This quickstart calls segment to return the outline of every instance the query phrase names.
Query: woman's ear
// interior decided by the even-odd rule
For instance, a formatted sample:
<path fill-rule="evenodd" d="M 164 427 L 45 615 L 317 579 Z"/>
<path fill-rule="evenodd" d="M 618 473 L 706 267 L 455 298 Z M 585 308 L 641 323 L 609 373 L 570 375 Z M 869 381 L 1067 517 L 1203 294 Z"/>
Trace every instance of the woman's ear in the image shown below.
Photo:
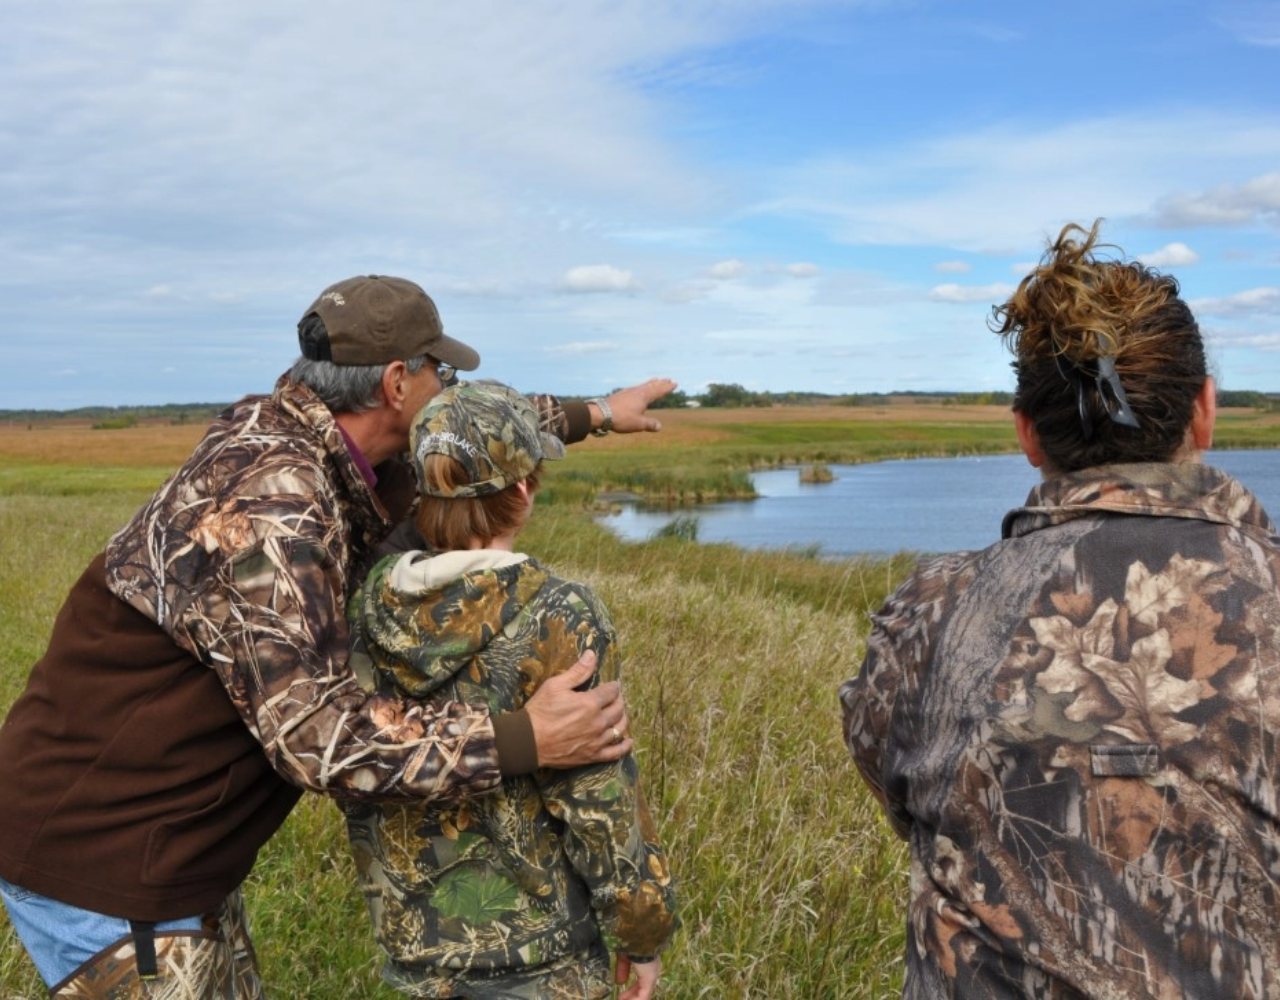
<path fill-rule="evenodd" d="M 1216 421 L 1216 385 L 1212 376 L 1207 376 L 1193 403 L 1193 411 L 1189 429 L 1192 444 L 1195 450 L 1202 452 L 1209 449 L 1212 445 L 1214 429 Z"/>
<path fill-rule="evenodd" d="M 1021 449 L 1031 466 L 1038 469 L 1045 465 L 1045 457 L 1033 419 L 1021 411 L 1014 411 L 1015 428 Z"/>

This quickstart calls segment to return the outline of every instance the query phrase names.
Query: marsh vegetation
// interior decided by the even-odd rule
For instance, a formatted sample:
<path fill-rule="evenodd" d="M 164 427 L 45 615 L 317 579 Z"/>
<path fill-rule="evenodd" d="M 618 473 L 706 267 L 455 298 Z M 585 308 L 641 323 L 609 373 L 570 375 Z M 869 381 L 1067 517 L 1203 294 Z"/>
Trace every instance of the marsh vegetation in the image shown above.
<path fill-rule="evenodd" d="M 669 430 L 660 437 L 590 440 L 551 473 L 522 547 L 566 575 L 587 581 L 603 596 L 622 637 L 626 689 L 647 792 L 681 884 L 681 931 L 667 960 L 663 997 L 803 999 L 893 996 L 900 987 L 907 858 L 857 778 L 841 742 L 836 687 L 860 664 L 868 617 L 913 564 L 911 557 L 840 561 L 697 544 L 686 531 L 640 544 L 626 544 L 595 523 L 585 509 L 603 489 L 628 489 L 656 499 L 739 490 L 744 471 L 776 464 L 861 461 L 887 456 L 1011 450 L 1013 437 L 1003 408 L 878 414 L 866 408 L 733 414 L 663 413 Z M 93 434 L 76 427 L 0 429 L 0 711 L 7 710 L 39 655 L 66 591 L 88 561 L 195 443 L 199 427 L 146 424 Z M 246 889 L 269 995 L 317 1000 L 396 997 L 378 981 L 378 961 L 335 806 L 308 795 L 262 854 Z M 5 920 L 0 915 L 0 997 L 36 997 L 44 993 Z M 1240 433 L 1260 443 L 1280 440 L 1270 417 L 1253 417 Z"/>

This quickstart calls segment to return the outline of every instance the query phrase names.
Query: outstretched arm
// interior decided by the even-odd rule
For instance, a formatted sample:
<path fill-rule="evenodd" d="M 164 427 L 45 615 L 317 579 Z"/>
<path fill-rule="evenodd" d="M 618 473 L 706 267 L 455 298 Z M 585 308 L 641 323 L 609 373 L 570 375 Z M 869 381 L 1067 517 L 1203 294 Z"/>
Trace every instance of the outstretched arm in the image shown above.
<path fill-rule="evenodd" d="M 561 400 L 554 395 L 540 394 L 530 397 L 537 406 L 542 430 L 558 437 L 567 444 L 579 442 L 589 435 L 591 431 L 604 427 L 604 413 L 597 401 Z M 623 433 L 660 430 L 661 422 L 648 415 L 647 410 L 655 401 L 676 388 L 676 382 L 666 378 L 654 378 L 635 386 L 619 390 L 604 399 L 612 417 L 610 429 Z"/>

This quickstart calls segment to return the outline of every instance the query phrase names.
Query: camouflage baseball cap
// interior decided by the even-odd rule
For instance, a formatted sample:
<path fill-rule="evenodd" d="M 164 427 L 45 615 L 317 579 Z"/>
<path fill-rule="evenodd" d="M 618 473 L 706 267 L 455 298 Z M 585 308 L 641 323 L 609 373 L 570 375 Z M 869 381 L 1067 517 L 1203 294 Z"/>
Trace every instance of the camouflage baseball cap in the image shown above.
<path fill-rule="evenodd" d="M 436 395 L 415 416 L 411 429 L 411 452 L 419 484 L 425 495 L 448 498 L 489 496 L 529 477 L 541 459 L 556 460 L 564 457 L 565 447 L 559 439 L 540 430 L 537 408 L 529 399 L 508 386 L 492 381 L 459 382 Z M 422 464 L 429 454 L 444 454 L 457 460 L 467 472 L 467 484 L 447 491 L 425 485 Z"/>
<path fill-rule="evenodd" d="M 428 355 L 460 370 L 469 371 L 478 367 L 480 360 L 476 350 L 446 335 L 436 306 L 422 288 L 408 279 L 371 275 L 353 277 L 329 286 L 305 312 L 299 324 L 300 351 L 307 359 L 330 361 L 339 365 L 376 365 Z M 306 319 L 313 314 L 318 315 L 324 326 L 323 337 L 304 327 Z"/>

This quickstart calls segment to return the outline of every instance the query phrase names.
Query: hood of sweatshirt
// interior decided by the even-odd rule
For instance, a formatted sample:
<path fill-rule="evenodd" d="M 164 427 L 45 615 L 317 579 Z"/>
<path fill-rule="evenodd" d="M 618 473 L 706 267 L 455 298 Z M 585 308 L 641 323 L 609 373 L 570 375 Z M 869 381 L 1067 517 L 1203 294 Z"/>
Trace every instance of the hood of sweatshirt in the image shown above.
<path fill-rule="evenodd" d="M 486 549 L 432 554 L 414 551 L 380 561 L 352 600 L 350 618 L 356 641 L 367 652 L 375 668 L 393 680 L 403 691 L 419 697 L 428 695 L 472 664 L 473 658 L 491 642 L 494 636 L 513 626 L 522 612 L 547 581 L 547 571 L 525 554 Z"/>

